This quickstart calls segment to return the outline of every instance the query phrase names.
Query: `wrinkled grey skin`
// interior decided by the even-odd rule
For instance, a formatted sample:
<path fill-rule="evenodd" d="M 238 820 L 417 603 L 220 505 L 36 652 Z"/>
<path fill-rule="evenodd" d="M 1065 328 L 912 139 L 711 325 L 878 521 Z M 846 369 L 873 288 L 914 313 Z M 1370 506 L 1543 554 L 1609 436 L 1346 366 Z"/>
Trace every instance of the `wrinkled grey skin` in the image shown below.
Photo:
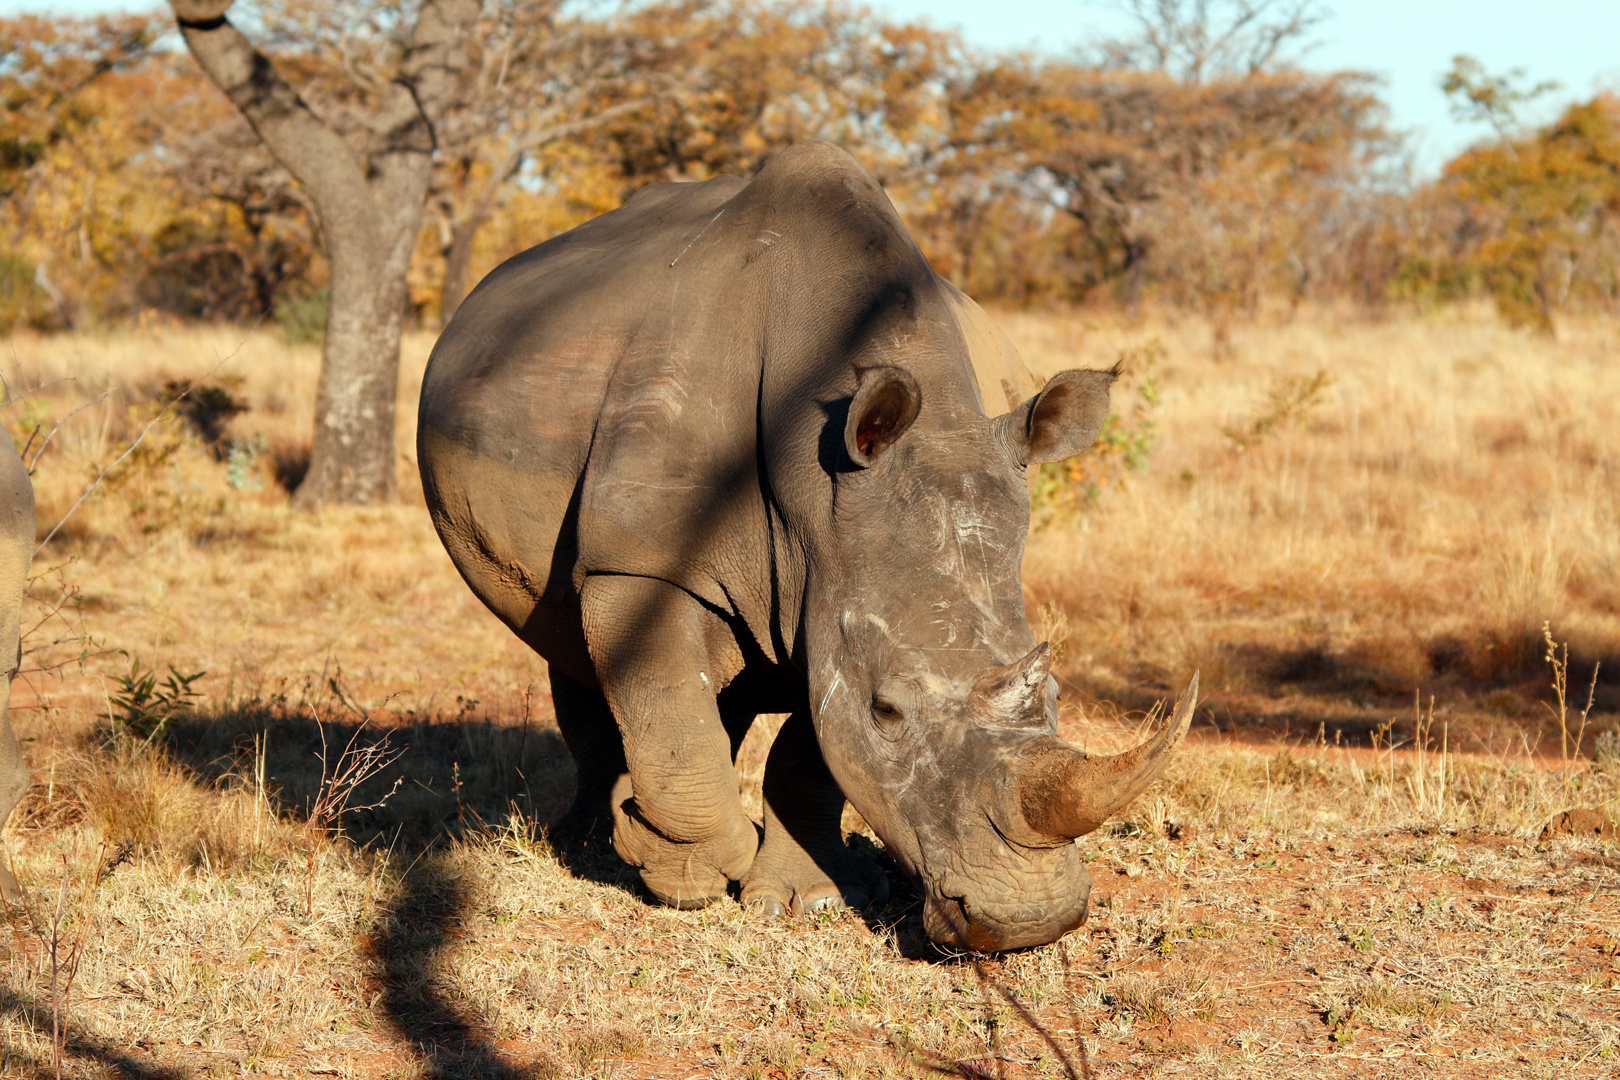
<path fill-rule="evenodd" d="M 744 902 L 778 912 L 881 899 L 884 878 L 845 847 L 838 822 L 845 795 L 926 892 L 925 925 L 935 941 L 992 950 L 1049 942 L 1084 920 L 1090 883 L 1071 838 L 1093 824 L 1062 809 L 1090 761 L 1055 740 L 1054 684 L 1025 617 L 1019 572 L 1029 517 L 1025 466 L 1071 456 L 1092 442 L 1106 414 L 1111 372 L 1064 372 L 1022 403 L 1022 366 L 974 305 L 931 271 L 877 183 L 837 147 L 811 142 L 777 154 L 751 183 L 732 177 L 645 189 L 620 209 L 507 261 L 477 287 L 437 343 L 423 384 L 418 449 L 427 500 L 442 541 L 475 593 L 550 664 L 559 724 L 580 769 L 580 791 L 564 827 L 584 830 L 611 814 L 616 848 L 661 900 L 686 907 L 708 902 L 739 881 Z M 763 839 L 740 809 L 732 757 L 759 712 L 791 712 L 766 764 Z"/>
<path fill-rule="evenodd" d="M 10 683 L 20 664 L 20 624 L 21 604 L 36 536 L 34 493 L 26 470 L 9 438 L 3 438 L 0 447 L 0 827 L 5 822 L 31 782 L 9 716 Z M 3 843 L 0 843 L 0 894 L 8 901 L 19 901 L 23 895 L 9 867 Z"/>

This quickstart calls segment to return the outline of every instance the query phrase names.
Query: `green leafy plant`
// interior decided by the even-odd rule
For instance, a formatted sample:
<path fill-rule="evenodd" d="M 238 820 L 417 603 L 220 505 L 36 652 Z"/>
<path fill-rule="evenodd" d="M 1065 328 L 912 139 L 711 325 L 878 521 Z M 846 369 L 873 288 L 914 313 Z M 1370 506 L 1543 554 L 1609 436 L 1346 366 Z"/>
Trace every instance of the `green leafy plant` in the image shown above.
<path fill-rule="evenodd" d="M 1350 1025 L 1352 1009 L 1350 1005 L 1340 1006 L 1335 1005 L 1326 1011 L 1324 1018 L 1329 1030 L 1329 1037 L 1336 1045 L 1345 1046 L 1353 1042 L 1354 1033 Z"/>
<path fill-rule="evenodd" d="M 160 682 L 156 668 L 143 668 L 139 658 L 132 658 L 129 674 L 114 677 L 118 687 L 118 692 L 108 694 L 109 710 L 107 716 L 116 736 L 139 738 L 148 742 L 158 737 L 173 717 L 191 709 L 192 700 L 202 695 L 192 685 L 207 672 L 201 671 L 186 676 L 168 664 L 168 676 Z"/>

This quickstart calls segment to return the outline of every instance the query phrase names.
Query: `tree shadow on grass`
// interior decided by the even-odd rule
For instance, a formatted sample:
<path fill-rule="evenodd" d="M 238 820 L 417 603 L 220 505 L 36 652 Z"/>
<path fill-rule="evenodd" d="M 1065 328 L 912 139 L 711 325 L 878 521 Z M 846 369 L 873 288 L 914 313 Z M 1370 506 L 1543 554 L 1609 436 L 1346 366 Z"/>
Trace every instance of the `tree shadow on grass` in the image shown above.
<path fill-rule="evenodd" d="M 425 1067 L 427 1076 L 449 1080 L 481 1078 L 512 1080 L 535 1071 L 514 1064 L 496 1050 L 494 1033 L 473 1010 L 458 1005 L 442 984 L 445 956 L 471 907 L 465 886 L 439 852 L 429 851 L 413 862 L 402 876 L 394 898 L 380 918 L 376 932 L 365 951 L 370 964 L 370 982 L 378 997 L 378 1005 L 395 1034 Z"/>
<path fill-rule="evenodd" d="M 525 715 L 511 723 L 487 716 L 422 717 L 412 714 L 369 720 L 354 712 L 309 711 L 272 704 L 256 704 L 210 713 L 182 714 L 169 723 L 164 742 L 175 760 L 209 783 L 253 776 L 256 756 L 262 760 L 267 794 L 278 814 L 305 819 L 344 764 L 371 750 L 392 760 L 352 788 L 341 824 L 344 835 L 363 849 L 387 848 L 408 857 L 512 819 L 546 822 L 559 817 L 571 798 L 574 781 L 573 762 L 554 725 Z"/>
<path fill-rule="evenodd" d="M 1194 735 L 1242 744 L 1263 745 L 1321 742 L 1331 746 L 1386 748 L 1393 743 L 1410 745 L 1418 735 L 1413 693 L 1420 693 L 1424 710 L 1437 698 L 1454 747 L 1491 753 L 1559 737 L 1553 716 L 1544 641 L 1468 641 L 1437 637 L 1425 643 L 1355 643 L 1341 649 L 1328 642 L 1283 645 L 1246 641 L 1229 643 L 1208 652 L 1202 659 L 1204 694 L 1193 725 Z M 1141 682 L 1125 685 L 1066 671 L 1064 682 L 1083 697 L 1111 704 L 1126 713 L 1143 713 L 1175 695 L 1159 671 L 1142 671 Z M 1593 719 L 1620 710 L 1620 658 L 1573 649 L 1570 670 L 1570 707 L 1578 713 L 1595 672 Z M 1582 750 L 1590 755 L 1602 726 L 1589 727 Z M 1432 737 L 1441 739 L 1438 723 Z"/>

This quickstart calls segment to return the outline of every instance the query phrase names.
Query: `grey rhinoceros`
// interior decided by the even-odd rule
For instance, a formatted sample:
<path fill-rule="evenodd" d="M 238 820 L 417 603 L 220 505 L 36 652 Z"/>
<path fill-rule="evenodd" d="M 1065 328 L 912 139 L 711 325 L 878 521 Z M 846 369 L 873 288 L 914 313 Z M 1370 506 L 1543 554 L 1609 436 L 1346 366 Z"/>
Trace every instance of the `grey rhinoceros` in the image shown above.
<path fill-rule="evenodd" d="M 441 539 L 472 590 L 548 663 L 558 724 L 578 766 L 579 790 L 564 827 L 611 816 L 615 848 L 660 900 L 682 907 L 708 903 L 739 881 L 742 901 L 776 913 L 875 900 L 887 891 L 877 867 L 846 848 L 839 821 L 846 797 L 925 893 L 924 926 L 935 942 L 992 950 L 1050 942 L 1085 919 L 1090 882 L 1072 839 L 1098 826 L 1160 774 L 1191 720 L 1195 683 L 1158 739 L 1117 757 L 1091 757 L 1057 739 L 1048 646 L 1034 642 L 1024 610 L 1019 570 L 1030 516 L 1025 468 L 1074 455 L 1093 442 L 1106 416 L 1113 371 L 1062 371 L 1039 389 L 980 309 L 932 271 L 874 178 L 836 146 L 810 142 L 776 154 L 755 178 L 654 185 L 615 210 L 503 263 L 472 292 L 434 347 L 421 394 L 418 453 L 427 501 Z M 757 713 L 789 713 L 765 765 L 763 835 L 742 811 L 732 759 Z"/>
<path fill-rule="evenodd" d="M 9 716 L 10 684 L 20 665 L 20 626 L 21 604 L 36 537 L 35 500 L 30 478 L 9 436 L 0 438 L 0 516 L 0 827 L 4 824 L 31 782 Z M 0 894 L 7 900 L 20 900 L 22 893 L 7 863 L 3 842 L 0 842 Z"/>

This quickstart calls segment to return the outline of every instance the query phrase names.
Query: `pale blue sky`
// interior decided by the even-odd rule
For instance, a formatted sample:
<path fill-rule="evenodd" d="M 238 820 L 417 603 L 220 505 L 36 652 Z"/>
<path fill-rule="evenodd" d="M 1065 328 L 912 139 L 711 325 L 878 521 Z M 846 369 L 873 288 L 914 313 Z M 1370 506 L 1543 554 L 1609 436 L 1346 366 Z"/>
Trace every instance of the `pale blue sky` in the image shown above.
<path fill-rule="evenodd" d="M 1531 82 L 1557 80 L 1563 89 L 1538 101 L 1527 119 L 1549 120 L 1562 106 L 1605 87 L 1620 91 L 1620 0 L 1537 0 L 1533 3 L 1498 0 L 1325 0 L 1333 16 L 1312 35 L 1321 45 L 1304 56 L 1303 67 L 1320 70 L 1356 69 L 1382 76 L 1394 126 L 1411 132 L 1420 167 L 1431 173 L 1447 158 L 1486 133 L 1480 126 L 1454 123 L 1438 83 L 1456 53 L 1475 55 L 1493 74 L 1522 66 Z M 970 41 L 992 48 L 1030 47 L 1060 54 L 1090 39 L 1117 33 L 1125 25 L 1113 3 L 1082 0 L 871 0 L 876 9 L 906 18 L 926 18 L 942 27 L 960 27 Z"/>
<path fill-rule="evenodd" d="M 1314 36 L 1322 44 L 1303 58 L 1307 69 L 1361 69 L 1384 77 L 1394 125 L 1413 134 L 1412 144 L 1421 170 L 1432 174 L 1443 160 L 1485 132 L 1452 121 L 1437 81 L 1456 53 L 1474 54 L 1494 73 L 1522 66 L 1531 81 L 1558 80 L 1564 89 L 1538 103 L 1530 120 L 1549 119 L 1563 104 L 1606 87 L 1620 91 L 1620 0 L 1539 0 L 1535 3 L 1467 0 L 1327 0 L 1335 15 Z M 1026 47 L 1060 54 L 1123 25 L 1112 4 L 1085 0 L 869 0 L 879 12 L 906 19 L 926 18 L 941 27 L 959 27 L 971 44 L 993 49 Z M 0 0 L 0 14 L 40 10 L 75 12 L 129 9 L 146 6 L 111 0 Z"/>

